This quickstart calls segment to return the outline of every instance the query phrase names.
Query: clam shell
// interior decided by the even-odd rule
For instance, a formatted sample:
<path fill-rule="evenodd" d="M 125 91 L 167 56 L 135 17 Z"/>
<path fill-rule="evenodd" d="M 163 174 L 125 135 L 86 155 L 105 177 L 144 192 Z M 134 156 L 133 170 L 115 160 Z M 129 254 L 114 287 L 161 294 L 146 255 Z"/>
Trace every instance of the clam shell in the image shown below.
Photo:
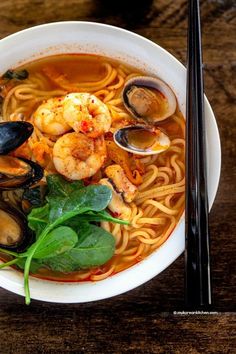
<path fill-rule="evenodd" d="M 175 112 L 177 103 L 175 95 L 171 88 L 167 84 L 161 80 L 157 78 L 142 76 L 137 76 L 127 81 L 124 87 L 122 94 L 124 104 L 126 108 L 131 114 L 135 118 L 154 125 L 163 120 L 168 118 Z M 159 112 L 157 107 L 157 114 L 153 113 L 149 118 L 148 115 L 143 116 L 142 114 L 137 112 L 139 107 L 135 108 L 134 101 L 132 105 L 131 97 L 132 90 L 136 89 L 136 102 L 138 101 L 137 90 L 140 88 L 143 92 L 143 89 L 152 89 L 152 95 L 155 99 L 154 89 L 160 92 L 163 97 L 168 101 L 165 101 L 166 106 L 163 112 Z M 143 106 L 146 106 L 151 105 L 152 100 L 149 96 L 146 100 L 143 94 L 142 95 L 140 89 L 140 101 L 143 100 Z M 155 105 L 158 107 L 158 104 Z"/>
<path fill-rule="evenodd" d="M 163 132 L 159 129 L 152 127 L 145 126 L 141 125 L 134 126 L 127 126 L 122 128 L 118 130 L 114 133 L 114 140 L 117 145 L 123 149 L 129 152 L 140 155 L 152 155 L 161 153 L 165 151 L 169 148 L 170 144 L 170 140 L 168 136 Z M 149 137 L 149 132 L 151 137 L 153 137 L 149 142 L 145 142 L 145 137 Z M 140 147 L 138 146 L 139 142 L 139 137 L 141 137 Z M 133 139 L 134 136 L 137 135 L 137 139 Z M 132 139 L 130 138 L 132 133 Z"/>

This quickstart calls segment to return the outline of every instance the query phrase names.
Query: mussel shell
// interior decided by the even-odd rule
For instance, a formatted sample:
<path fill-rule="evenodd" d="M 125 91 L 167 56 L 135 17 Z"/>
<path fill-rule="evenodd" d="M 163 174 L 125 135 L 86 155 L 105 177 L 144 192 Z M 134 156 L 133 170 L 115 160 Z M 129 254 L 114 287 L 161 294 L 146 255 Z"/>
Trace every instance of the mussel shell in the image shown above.
<path fill-rule="evenodd" d="M 47 184 L 45 183 L 46 184 L 42 184 L 34 186 L 30 188 L 25 189 L 23 194 L 22 197 L 22 201 L 21 205 L 23 212 L 27 214 L 34 208 L 40 207 L 44 205 L 45 203 L 45 196 L 47 192 Z"/>
<path fill-rule="evenodd" d="M 41 180 L 44 174 L 44 171 L 42 167 L 36 163 L 30 160 L 24 159 L 25 158 L 12 157 L 16 162 L 17 164 L 17 161 L 26 163 L 29 167 L 28 172 L 24 175 L 21 174 L 20 176 L 7 174 L 6 175 L 0 174 L 0 190 L 11 190 L 19 188 L 21 188 L 25 189 Z"/>
<path fill-rule="evenodd" d="M 20 178 L 27 176 L 26 177 L 30 174 L 31 174 L 31 166 L 27 163 L 20 159 L 9 155 L 0 155 L 0 175 L 15 176 L 16 176 Z"/>
<path fill-rule="evenodd" d="M 18 121 L 16 122 L 4 122 L 0 123 L 0 155 L 4 155 L 14 150 L 20 146 L 30 137 L 32 133 L 34 128 L 32 124 L 25 122 Z"/>
<path fill-rule="evenodd" d="M 163 120 L 168 118 L 175 112 L 177 103 L 175 95 L 171 88 L 163 81 L 159 78 L 143 76 L 139 76 L 132 78 L 126 82 L 123 90 L 122 95 L 123 101 L 126 108 L 131 114 L 135 118 L 145 123 L 146 121 L 150 124 L 154 125 Z M 153 117 L 143 117 L 137 113 L 134 106 L 130 102 L 128 96 L 133 87 L 138 88 L 154 89 L 158 91 L 167 99 L 168 103 L 168 109 L 160 116 L 155 118 Z"/>
<path fill-rule="evenodd" d="M 23 252 L 34 240 L 34 236 L 33 232 L 29 229 L 25 215 L 20 211 L 14 207 L 5 202 L 1 200 L 0 201 L 0 211 L 2 211 L 8 215 L 12 220 L 15 224 L 16 222 L 19 227 L 20 231 L 19 236 L 15 242 L 12 242 L 12 240 L 10 236 L 3 245 L 0 240 L 0 248 L 18 252 Z M 1 232 L 3 232 L 3 228 L 4 226 L 0 219 L 1 228 Z M 9 244 L 6 243 L 9 241 Z M 1 237 L 3 234 L 0 235 Z"/>
<path fill-rule="evenodd" d="M 141 155 L 152 155 L 161 153 L 167 150 L 170 145 L 170 138 L 159 129 L 152 127 L 141 125 L 134 125 L 132 126 L 128 126 L 118 129 L 114 134 L 114 140 L 117 145 L 121 148 L 125 150 L 134 154 Z M 154 142 L 155 140 L 155 134 L 157 140 L 154 146 L 151 142 L 150 147 L 147 143 L 145 148 L 139 148 L 130 142 L 129 137 L 129 132 L 136 133 L 149 132 L 154 135 Z M 155 133 L 156 130 L 160 131 L 159 135 Z"/>

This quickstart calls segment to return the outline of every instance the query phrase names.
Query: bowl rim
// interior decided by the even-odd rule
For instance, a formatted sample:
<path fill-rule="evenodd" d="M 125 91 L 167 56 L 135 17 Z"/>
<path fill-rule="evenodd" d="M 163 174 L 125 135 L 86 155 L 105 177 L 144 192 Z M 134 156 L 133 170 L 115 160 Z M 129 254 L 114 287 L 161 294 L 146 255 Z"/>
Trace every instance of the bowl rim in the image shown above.
<path fill-rule="evenodd" d="M 34 299 L 48 302 L 65 303 L 77 303 L 95 301 L 112 297 L 129 291 L 145 283 L 160 273 L 176 260 L 184 250 L 184 213 L 175 228 L 164 244 L 145 259 L 131 267 L 104 280 L 97 282 L 81 282 L 71 283 L 48 281 L 30 277 L 31 287 L 31 298 Z M 25 34 L 31 32 L 33 37 L 35 31 L 47 28 L 51 28 L 61 26 L 73 26 L 80 27 L 87 26 L 91 28 L 111 31 L 131 37 L 135 41 L 142 42 L 153 48 L 169 58 L 173 61 L 180 71 L 179 76 L 183 73 L 186 77 L 186 69 L 182 63 L 176 59 L 173 55 L 156 43 L 146 38 L 131 31 L 115 26 L 95 22 L 83 21 L 63 21 L 61 22 L 56 22 L 39 25 L 22 30 L 12 34 L 0 40 L 0 46 L 6 42 L 13 41 Z M 216 120 L 212 109 L 206 96 L 204 94 L 205 106 L 205 114 L 210 121 L 212 130 L 210 139 L 214 139 L 216 144 L 216 151 L 212 152 L 215 158 L 215 176 L 214 186 L 212 193 L 209 197 L 209 210 L 212 206 L 218 189 L 221 169 L 221 149 L 220 138 Z M 22 284 L 22 277 L 12 269 L 0 270 L 0 286 L 19 295 L 25 296 Z M 177 233 L 183 234 L 181 242 L 178 242 L 178 247 L 174 248 L 174 252 L 168 254 L 168 258 L 165 257 L 165 250 L 171 249 L 176 243 L 176 237 Z M 157 268 L 150 269 L 150 265 L 157 256 L 160 263 Z M 10 280 L 8 277 L 9 272 L 15 273 L 14 277 Z M 91 291 L 91 294 L 87 294 L 88 286 L 96 291 Z M 145 274 L 145 277 L 139 275 L 141 272 Z M 39 288 L 44 283 L 43 290 Z M 54 291 L 59 289 L 64 291 Z M 71 294 L 75 290 L 75 295 Z M 207 137 L 209 132 L 207 130 Z"/>

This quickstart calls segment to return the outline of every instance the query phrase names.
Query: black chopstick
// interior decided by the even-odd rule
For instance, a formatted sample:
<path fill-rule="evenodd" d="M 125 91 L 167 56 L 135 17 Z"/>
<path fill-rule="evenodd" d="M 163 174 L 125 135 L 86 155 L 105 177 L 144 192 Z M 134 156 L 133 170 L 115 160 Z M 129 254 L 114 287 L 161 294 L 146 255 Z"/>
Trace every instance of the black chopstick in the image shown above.
<path fill-rule="evenodd" d="M 206 309 L 210 307 L 211 303 L 211 286 L 210 263 L 209 231 L 208 220 L 208 206 L 206 160 L 206 151 L 205 132 L 204 109 L 203 79 L 202 68 L 201 37 L 199 0 L 189 0 L 188 33 L 187 74 L 187 93 L 186 98 L 187 102 L 186 115 L 186 178 L 185 229 L 185 293 L 186 307 L 189 309 Z"/>

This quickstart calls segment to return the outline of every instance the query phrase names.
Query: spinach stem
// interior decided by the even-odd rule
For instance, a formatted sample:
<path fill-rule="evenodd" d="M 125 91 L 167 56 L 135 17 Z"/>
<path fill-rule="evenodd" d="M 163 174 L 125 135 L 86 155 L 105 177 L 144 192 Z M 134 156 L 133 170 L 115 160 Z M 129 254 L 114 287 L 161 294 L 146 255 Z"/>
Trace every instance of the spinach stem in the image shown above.
<path fill-rule="evenodd" d="M 22 254 L 15 252 L 0 248 L 0 252 L 5 253 L 3 254 L 7 254 L 18 258 L 23 258 L 26 256 L 24 256 L 22 252 Z"/>
<path fill-rule="evenodd" d="M 30 303 L 30 298 L 29 279 L 30 267 L 32 259 L 38 247 L 50 231 L 54 229 L 54 228 L 62 223 L 67 220 L 71 218 L 71 215 L 65 215 L 55 220 L 52 224 L 45 228 L 39 237 L 37 241 L 36 241 L 27 257 L 24 270 L 24 282 L 25 298 L 25 302 L 28 306 Z M 78 211 L 73 213 L 73 217 L 81 213 Z"/>
<path fill-rule="evenodd" d="M 32 259 L 36 250 L 43 240 L 44 238 L 48 233 L 54 226 L 54 224 L 51 224 L 51 226 L 46 227 L 41 234 L 38 239 L 35 243 L 27 257 L 24 270 L 24 282 L 25 298 L 25 302 L 28 306 L 30 303 L 30 298 L 29 279 L 30 267 Z"/>
<path fill-rule="evenodd" d="M 3 268 L 14 264 L 17 263 L 17 262 L 19 258 L 16 258 L 12 260 L 2 264 L 0 264 L 0 269 L 4 269 Z"/>

